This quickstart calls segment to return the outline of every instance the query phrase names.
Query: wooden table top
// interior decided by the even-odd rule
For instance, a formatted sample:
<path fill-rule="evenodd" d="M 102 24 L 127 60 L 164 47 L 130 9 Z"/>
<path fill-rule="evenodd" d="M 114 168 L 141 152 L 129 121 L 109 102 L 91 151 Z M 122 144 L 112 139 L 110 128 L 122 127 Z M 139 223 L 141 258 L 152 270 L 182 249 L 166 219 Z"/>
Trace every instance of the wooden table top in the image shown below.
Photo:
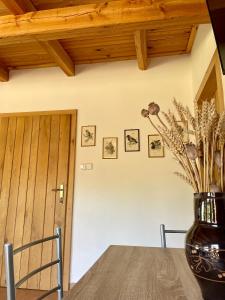
<path fill-rule="evenodd" d="M 183 249 L 172 249 L 152 248 L 140 247 L 118 246 L 111 246 L 106 251 L 90 270 L 84 276 L 71 290 L 65 300 L 157 300 L 202 300 L 200 289 L 194 277 L 188 267 Z"/>

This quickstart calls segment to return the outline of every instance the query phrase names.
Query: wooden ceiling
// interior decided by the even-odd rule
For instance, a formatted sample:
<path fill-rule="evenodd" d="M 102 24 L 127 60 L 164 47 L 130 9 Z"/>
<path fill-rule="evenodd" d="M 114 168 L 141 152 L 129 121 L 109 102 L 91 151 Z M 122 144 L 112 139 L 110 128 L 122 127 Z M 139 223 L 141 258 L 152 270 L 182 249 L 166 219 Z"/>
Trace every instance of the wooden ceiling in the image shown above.
<path fill-rule="evenodd" d="M 92 0 L 0 0 L 0 81 L 9 81 L 9 70 L 14 69 L 37 68 L 41 67 L 58 66 L 69 76 L 75 75 L 75 65 L 80 64 L 133 59 L 137 59 L 139 68 L 143 70 L 148 68 L 150 57 L 190 53 L 195 37 L 197 25 L 210 22 L 205 0 L 124 0 L 114 1 Z"/>

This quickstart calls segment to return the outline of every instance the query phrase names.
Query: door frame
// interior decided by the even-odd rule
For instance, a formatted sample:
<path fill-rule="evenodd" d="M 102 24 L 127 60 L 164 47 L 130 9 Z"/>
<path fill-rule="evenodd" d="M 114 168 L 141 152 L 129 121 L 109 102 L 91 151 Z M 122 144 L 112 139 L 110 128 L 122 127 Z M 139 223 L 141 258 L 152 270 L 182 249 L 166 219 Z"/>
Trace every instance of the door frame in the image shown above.
<path fill-rule="evenodd" d="M 72 234 L 73 216 L 74 195 L 75 173 L 76 146 L 77 121 L 77 110 L 68 110 L 40 111 L 22 112 L 4 113 L 0 113 L 0 117 L 10 117 L 14 116 L 17 117 L 38 115 L 42 116 L 43 115 L 55 115 L 59 114 L 71 115 L 70 136 L 69 160 L 68 177 L 67 199 L 66 212 L 65 232 L 64 237 L 65 241 L 64 242 L 64 250 L 63 273 L 63 287 L 64 291 L 68 291 L 70 288 L 70 279 L 71 267 L 70 269 L 71 261 Z"/>
<path fill-rule="evenodd" d="M 201 83 L 198 91 L 195 98 L 197 102 L 198 103 L 199 103 L 201 96 L 208 81 L 213 71 L 215 71 L 216 76 L 217 90 L 217 99 L 219 99 L 219 102 L 217 103 L 219 111 L 220 112 L 224 111 L 225 104 L 224 103 L 224 95 L 222 79 L 222 74 L 219 55 L 217 48 L 213 56 L 205 74 Z"/>

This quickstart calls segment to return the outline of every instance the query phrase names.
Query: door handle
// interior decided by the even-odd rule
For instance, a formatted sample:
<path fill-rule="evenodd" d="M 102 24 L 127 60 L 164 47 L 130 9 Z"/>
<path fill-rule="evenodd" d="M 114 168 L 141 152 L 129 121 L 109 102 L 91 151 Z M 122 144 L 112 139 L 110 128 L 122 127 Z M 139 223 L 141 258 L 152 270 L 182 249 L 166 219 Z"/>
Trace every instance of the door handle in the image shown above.
<path fill-rule="evenodd" d="M 60 203 L 63 203 L 64 195 L 64 185 L 62 184 L 61 183 L 59 188 L 52 189 L 53 192 L 59 192 Z"/>

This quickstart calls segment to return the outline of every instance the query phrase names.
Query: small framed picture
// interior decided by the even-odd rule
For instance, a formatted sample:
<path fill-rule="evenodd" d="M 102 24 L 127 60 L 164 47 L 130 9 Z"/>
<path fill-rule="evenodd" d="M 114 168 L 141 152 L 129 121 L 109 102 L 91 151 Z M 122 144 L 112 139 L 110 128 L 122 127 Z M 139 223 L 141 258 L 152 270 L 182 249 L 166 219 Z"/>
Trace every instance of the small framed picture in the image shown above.
<path fill-rule="evenodd" d="M 140 151 L 140 133 L 139 129 L 130 129 L 128 130 L 124 130 L 124 136 L 125 148 L 125 152 L 135 152 Z"/>
<path fill-rule="evenodd" d="M 156 134 L 157 135 L 149 135 L 148 138 L 148 154 L 149 158 L 158 158 L 163 157 L 165 156 L 164 145 L 162 137 L 160 135 Z"/>
<path fill-rule="evenodd" d="M 92 126 L 88 125 L 89 126 L 82 126 L 81 131 L 81 146 L 84 147 L 96 146 L 96 126 Z"/>
<path fill-rule="evenodd" d="M 107 138 L 103 138 L 103 159 L 117 159 L 118 157 L 118 138 L 116 137 L 105 137 Z"/>
<path fill-rule="evenodd" d="M 189 139 L 188 126 L 188 122 L 185 123 L 185 124 L 181 121 L 176 121 L 176 122 L 178 125 L 180 129 L 181 136 L 182 136 L 184 144 L 185 143 L 189 143 Z"/>

